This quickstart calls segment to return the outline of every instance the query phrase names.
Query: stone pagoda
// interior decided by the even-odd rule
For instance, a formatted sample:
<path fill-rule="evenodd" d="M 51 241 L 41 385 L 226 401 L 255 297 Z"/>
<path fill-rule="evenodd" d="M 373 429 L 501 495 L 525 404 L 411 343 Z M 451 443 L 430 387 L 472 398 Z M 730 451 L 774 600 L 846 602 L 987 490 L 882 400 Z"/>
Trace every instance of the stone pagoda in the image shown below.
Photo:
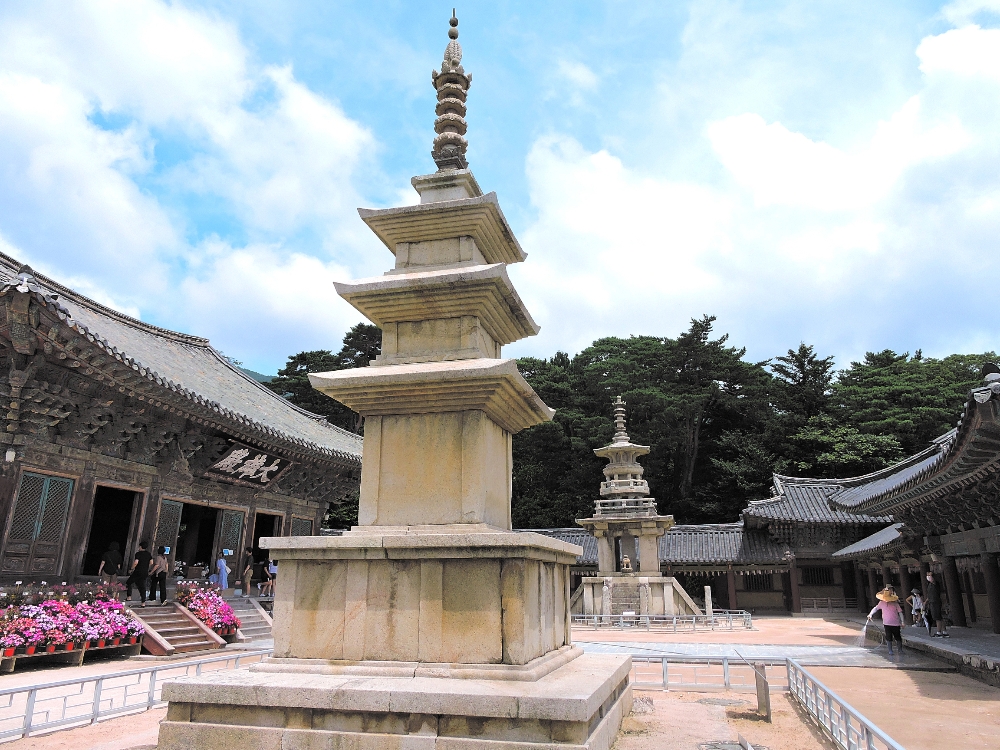
<path fill-rule="evenodd" d="M 581 548 L 538 534 L 511 531 L 511 434 L 550 419 L 553 414 L 521 376 L 513 360 L 501 358 L 501 347 L 539 331 L 512 285 L 505 266 L 526 259 L 492 192 L 484 195 L 466 162 L 466 98 L 472 78 L 464 69 L 454 15 L 441 70 L 432 74 L 437 100 L 433 155 L 438 171 L 411 181 L 421 199 L 418 205 L 358 212 L 394 256 L 394 267 L 380 277 L 336 284 L 337 293 L 383 330 L 382 353 L 366 368 L 310 375 L 313 386 L 365 416 L 359 525 L 340 537 L 296 537 L 261 540 L 278 564 L 273 656 L 247 671 L 234 670 L 173 682 L 163 692 L 171 707 L 160 731 L 160 750 L 198 747 L 247 750 L 276 747 L 427 748 L 526 748 L 537 746 L 603 750 L 611 745 L 631 701 L 629 657 L 585 654 L 570 642 L 569 571 Z"/>
<path fill-rule="evenodd" d="M 661 576 L 658 549 L 659 540 L 674 524 L 673 517 L 658 515 L 655 499 L 649 497 L 649 485 L 643 478 L 643 469 L 637 458 L 649 453 L 649 447 L 632 443 L 626 429 L 626 405 L 619 395 L 613 403 L 616 430 L 611 444 L 593 451 L 608 461 L 593 517 L 576 521 L 596 538 L 598 550 L 598 576 L 583 578 L 583 613 L 605 615 L 628 611 L 644 615 L 694 613 L 698 611 L 693 602 L 673 578 Z"/>

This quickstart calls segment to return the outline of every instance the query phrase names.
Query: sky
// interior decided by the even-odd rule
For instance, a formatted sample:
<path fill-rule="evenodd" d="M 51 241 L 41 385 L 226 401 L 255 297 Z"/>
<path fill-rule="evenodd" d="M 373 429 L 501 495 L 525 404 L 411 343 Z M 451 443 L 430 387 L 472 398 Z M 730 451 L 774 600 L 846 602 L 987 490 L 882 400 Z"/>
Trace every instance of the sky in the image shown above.
<path fill-rule="evenodd" d="M 504 349 L 504 356 L 573 354 L 601 336 L 675 336 L 702 314 L 717 315 L 716 329 L 759 361 L 806 342 L 841 365 L 886 348 L 935 356 L 1000 349 L 1000 330 L 993 321 L 1000 251 L 1000 0 L 837 2 L 540 2 L 477 1 L 458 6 L 464 67 L 474 75 L 469 97 L 469 163 L 484 191 L 494 191 L 529 260 L 508 270 L 542 332 Z M 333 281 L 379 275 L 391 266 L 393 257 L 358 218 L 356 207 L 387 207 L 417 202 L 409 177 L 430 173 L 434 95 L 430 72 L 441 64 L 452 3 L 290 1 L 268 0 L 58 2 L 6 0 L 0 4 L 0 251 L 111 307 L 160 326 L 208 337 L 218 349 L 260 372 L 273 373 L 296 351 L 339 348 L 345 330 L 363 318 L 333 290 Z"/>

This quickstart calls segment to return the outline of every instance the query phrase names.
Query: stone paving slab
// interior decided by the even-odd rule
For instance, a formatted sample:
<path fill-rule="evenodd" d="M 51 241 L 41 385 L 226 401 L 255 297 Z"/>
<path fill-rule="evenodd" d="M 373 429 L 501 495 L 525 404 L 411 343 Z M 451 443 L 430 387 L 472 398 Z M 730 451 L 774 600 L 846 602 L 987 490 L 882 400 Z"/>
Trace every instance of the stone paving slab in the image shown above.
<path fill-rule="evenodd" d="M 586 653 L 607 654 L 630 654 L 656 657 L 663 656 L 714 658 L 726 657 L 737 660 L 741 657 L 749 660 L 760 659 L 780 660 L 791 658 L 803 665 L 856 666 L 926 670 L 954 670 L 953 666 L 923 654 L 909 652 L 890 658 L 885 647 L 873 648 L 853 646 L 813 646 L 756 644 L 696 643 L 585 642 L 579 644 Z"/>

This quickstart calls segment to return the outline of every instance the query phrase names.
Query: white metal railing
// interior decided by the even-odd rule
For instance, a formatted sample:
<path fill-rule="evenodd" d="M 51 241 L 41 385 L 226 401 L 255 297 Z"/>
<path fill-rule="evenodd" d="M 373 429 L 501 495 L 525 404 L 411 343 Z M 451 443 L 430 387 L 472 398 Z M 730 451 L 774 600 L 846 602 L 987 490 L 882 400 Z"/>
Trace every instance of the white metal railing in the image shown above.
<path fill-rule="evenodd" d="M 144 711 L 161 704 L 160 694 L 163 683 L 168 680 L 220 669 L 235 669 L 243 664 L 255 662 L 272 653 L 271 648 L 252 651 L 242 651 L 185 662 L 159 663 L 154 666 L 99 675 L 0 690 L 0 742 L 8 741 L 69 727 L 90 724 L 119 715 Z"/>
<path fill-rule="evenodd" d="M 629 628 L 675 632 L 687 630 L 723 630 L 752 629 L 752 613 L 742 610 L 715 610 L 712 615 L 644 615 L 640 614 L 592 615 L 571 615 L 571 625 L 578 627 L 585 627 L 595 629 L 620 629 Z"/>
<path fill-rule="evenodd" d="M 754 659 L 752 665 L 742 658 L 733 659 L 727 656 L 708 657 L 670 656 L 653 656 L 632 654 L 631 682 L 634 688 L 650 690 L 680 690 L 702 692 L 729 690 L 740 692 L 757 692 L 755 666 L 764 670 L 770 692 L 788 690 L 785 659 Z"/>
<path fill-rule="evenodd" d="M 904 750 L 901 746 L 861 714 L 835 694 L 792 659 L 786 659 L 788 689 L 796 699 L 821 725 L 831 736 L 838 747 L 844 750 Z"/>
<path fill-rule="evenodd" d="M 857 600 L 850 598 L 822 597 L 804 597 L 800 600 L 803 613 L 816 612 L 829 612 L 827 613 L 850 611 L 857 609 Z"/>

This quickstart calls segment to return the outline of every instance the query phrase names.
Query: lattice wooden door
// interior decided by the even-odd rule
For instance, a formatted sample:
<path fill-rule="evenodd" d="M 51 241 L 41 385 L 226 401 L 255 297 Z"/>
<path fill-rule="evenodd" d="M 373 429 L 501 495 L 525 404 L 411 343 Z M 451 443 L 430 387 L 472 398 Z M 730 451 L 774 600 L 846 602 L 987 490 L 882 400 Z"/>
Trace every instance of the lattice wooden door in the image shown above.
<path fill-rule="evenodd" d="M 291 521 L 291 536 L 305 536 L 312 535 L 313 520 L 293 517 Z"/>
<path fill-rule="evenodd" d="M 167 553 L 172 560 L 176 554 L 176 547 L 183 508 L 183 503 L 163 498 L 161 502 L 154 543 L 154 552 L 160 546 L 167 547 L 171 550 Z"/>
<path fill-rule="evenodd" d="M 56 477 L 51 477 L 25 472 L 21 478 L 11 524 L 4 548 L 3 560 L 1 566 L 4 573 L 53 574 L 57 571 L 73 488 L 73 480 Z"/>
<path fill-rule="evenodd" d="M 242 537 L 244 517 L 246 515 L 241 511 L 225 510 L 222 514 L 222 521 L 219 542 L 220 551 L 226 549 L 232 550 L 233 559 L 241 559 L 240 555 L 241 549 L 240 544 Z"/>

